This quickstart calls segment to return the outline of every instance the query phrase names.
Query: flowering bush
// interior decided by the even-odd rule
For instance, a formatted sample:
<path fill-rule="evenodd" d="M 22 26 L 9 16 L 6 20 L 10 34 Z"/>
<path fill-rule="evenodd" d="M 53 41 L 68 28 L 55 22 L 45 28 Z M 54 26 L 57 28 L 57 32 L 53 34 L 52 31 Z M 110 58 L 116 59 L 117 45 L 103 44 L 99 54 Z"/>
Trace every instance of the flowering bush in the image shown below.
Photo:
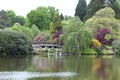
<path fill-rule="evenodd" d="M 94 37 L 96 37 L 94 38 L 100 41 L 100 43 L 101 43 L 106 45 L 111 44 L 114 39 L 111 37 L 111 31 L 107 28 L 100 28 L 102 29 L 98 29 L 95 33 Z"/>
<path fill-rule="evenodd" d="M 96 39 L 92 39 L 92 45 L 95 47 L 100 47 L 101 45 L 101 43 Z"/>

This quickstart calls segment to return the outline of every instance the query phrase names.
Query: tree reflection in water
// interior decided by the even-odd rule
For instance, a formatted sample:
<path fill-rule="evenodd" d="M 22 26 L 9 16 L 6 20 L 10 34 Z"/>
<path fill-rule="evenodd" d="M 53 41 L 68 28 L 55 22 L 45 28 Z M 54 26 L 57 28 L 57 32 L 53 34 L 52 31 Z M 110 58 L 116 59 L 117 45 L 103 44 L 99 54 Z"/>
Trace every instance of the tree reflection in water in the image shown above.
<path fill-rule="evenodd" d="M 35 56 L 33 59 L 33 64 L 37 70 L 43 70 L 47 69 L 48 65 L 47 63 L 48 63 L 46 58 L 40 58 L 39 56 Z"/>
<path fill-rule="evenodd" d="M 50 73 L 58 73 L 62 72 L 66 74 L 66 72 L 70 72 L 78 74 L 74 76 L 73 76 L 63 77 L 65 76 L 58 77 L 60 76 L 44 77 L 40 77 L 41 75 L 37 78 L 29 79 L 32 80 L 120 80 L 120 75 L 119 77 L 120 72 L 120 68 L 119 70 L 120 64 L 120 58 L 114 57 L 108 57 L 101 56 L 103 57 L 89 56 L 56 56 L 44 57 L 40 57 L 35 55 L 35 56 L 22 57 L 18 56 L 11 56 L 13 57 L 8 56 L 4 57 L 0 57 L 0 72 L 11 71 L 11 72 L 18 71 L 18 72 L 23 71 L 29 72 Z"/>
<path fill-rule="evenodd" d="M 94 75 L 95 77 L 96 75 L 96 79 L 99 80 L 112 80 L 112 76 L 113 78 L 112 73 L 113 67 L 112 63 L 112 59 L 107 58 L 109 59 L 98 58 L 94 58 L 92 64 L 93 64 L 92 71 Z"/>

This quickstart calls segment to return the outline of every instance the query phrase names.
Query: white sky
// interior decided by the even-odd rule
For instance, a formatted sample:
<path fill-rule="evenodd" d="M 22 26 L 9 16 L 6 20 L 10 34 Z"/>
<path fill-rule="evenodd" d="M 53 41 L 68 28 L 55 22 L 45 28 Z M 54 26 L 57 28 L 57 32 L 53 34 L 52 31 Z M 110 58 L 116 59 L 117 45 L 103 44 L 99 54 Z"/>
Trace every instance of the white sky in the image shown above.
<path fill-rule="evenodd" d="M 62 15 L 67 15 L 74 16 L 76 5 L 77 7 L 78 0 L 0 0 L 0 10 L 12 10 L 17 14 L 15 15 L 19 15 L 26 16 L 31 10 L 35 9 L 40 6 L 52 6 L 56 8 L 57 9 L 59 9 L 59 12 L 62 13 L 64 14 Z M 86 0 L 88 1 L 90 0 Z"/>

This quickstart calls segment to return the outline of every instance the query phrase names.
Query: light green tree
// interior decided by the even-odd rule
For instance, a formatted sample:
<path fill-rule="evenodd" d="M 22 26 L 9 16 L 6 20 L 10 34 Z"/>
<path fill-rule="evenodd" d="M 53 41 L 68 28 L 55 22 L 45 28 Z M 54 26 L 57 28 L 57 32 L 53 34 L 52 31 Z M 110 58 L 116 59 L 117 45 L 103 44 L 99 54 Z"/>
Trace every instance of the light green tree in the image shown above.
<path fill-rule="evenodd" d="M 27 26 L 31 27 L 34 23 L 39 29 L 48 29 L 49 27 L 49 25 L 51 21 L 51 14 L 49 12 L 47 7 L 41 7 L 43 6 L 36 8 L 38 9 L 32 10 L 27 14 Z"/>
<path fill-rule="evenodd" d="M 34 37 L 38 35 L 40 32 L 40 31 L 36 25 L 32 25 L 32 27 L 31 28 L 34 34 Z"/>
<path fill-rule="evenodd" d="M 65 28 L 64 33 L 62 36 L 63 39 L 61 40 L 63 40 L 64 48 L 66 51 L 76 53 L 76 52 L 81 53 L 82 51 L 87 49 L 90 48 L 90 44 L 92 39 L 92 33 L 85 29 L 84 23 L 82 23 L 78 17 L 76 17 L 72 19 L 69 24 L 68 27 Z"/>
<path fill-rule="evenodd" d="M 62 25 L 60 17 L 58 12 L 55 12 L 53 18 L 53 20 L 50 24 L 50 31 L 51 33 L 55 33 L 55 32 L 60 30 L 61 29 L 62 29 L 61 25 Z"/>
<path fill-rule="evenodd" d="M 14 24 L 14 19 L 16 15 L 14 11 L 12 10 L 7 10 L 6 12 L 11 21 L 12 27 Z"/>

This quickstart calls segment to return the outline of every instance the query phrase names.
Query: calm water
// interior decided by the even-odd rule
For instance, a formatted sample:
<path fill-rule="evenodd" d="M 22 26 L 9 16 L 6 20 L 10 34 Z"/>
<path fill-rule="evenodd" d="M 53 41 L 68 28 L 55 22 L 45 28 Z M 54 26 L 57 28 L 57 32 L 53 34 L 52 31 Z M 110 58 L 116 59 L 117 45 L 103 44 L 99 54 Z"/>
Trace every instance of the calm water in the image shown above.
<path fill-rule="evenodd" d="M 9 56 L 3 57 L 4 56 L 0 57 L 0 80 L 120 80 L 120 58 L 116 57 L 108 56 L 99 57 L 93 56 L 51 56 L 47 57 L 31 56 Z"/>

